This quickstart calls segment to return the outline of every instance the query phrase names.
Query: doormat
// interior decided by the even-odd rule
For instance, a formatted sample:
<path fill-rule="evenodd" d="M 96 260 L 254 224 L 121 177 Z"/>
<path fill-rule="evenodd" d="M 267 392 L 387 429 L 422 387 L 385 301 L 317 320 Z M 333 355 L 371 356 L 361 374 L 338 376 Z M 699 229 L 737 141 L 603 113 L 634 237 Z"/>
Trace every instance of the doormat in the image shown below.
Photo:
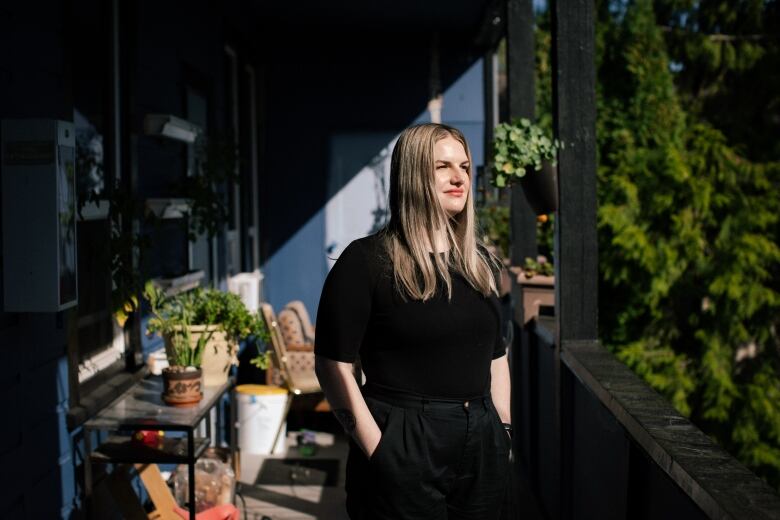
<path fill-rule="evenodd" d="M 293 484 L 302 485 L 337 486 L 339 481 L 340 459 L 310 459 L 306 458 L 288 459 L 274 459 L 270 458 L 263 461 L 262 467 L 254 485 L 289 485 Z"/>

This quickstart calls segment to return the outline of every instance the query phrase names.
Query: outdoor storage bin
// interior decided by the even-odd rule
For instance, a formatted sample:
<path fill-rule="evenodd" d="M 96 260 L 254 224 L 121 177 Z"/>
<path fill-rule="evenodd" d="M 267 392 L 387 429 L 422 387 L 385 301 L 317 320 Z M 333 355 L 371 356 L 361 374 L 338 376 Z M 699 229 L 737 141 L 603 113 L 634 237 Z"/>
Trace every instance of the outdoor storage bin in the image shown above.
<path fill-rule="evenodd" d="M 286 389 L 274 386 L 249 384 L 236 387 L 236 394 L 238 406 L 239 438 L 238 442 L 242 453 L 264 454 L 279 453 L 284 453 L 284 442 L 286 438 L 286 426 L 285 415 L 288 393 Z M 277 443 L 274 447 L 274 439 L 278 433 Z"/>

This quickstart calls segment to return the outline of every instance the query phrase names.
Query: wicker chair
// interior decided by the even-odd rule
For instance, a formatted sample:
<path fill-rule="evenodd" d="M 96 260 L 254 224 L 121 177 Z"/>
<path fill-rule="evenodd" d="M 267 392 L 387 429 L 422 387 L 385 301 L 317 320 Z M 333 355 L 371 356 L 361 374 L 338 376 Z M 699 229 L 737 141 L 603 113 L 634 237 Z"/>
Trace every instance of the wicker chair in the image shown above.
<path fill-rule="evenodd" d="M 294 344 L 289 346 L 285 343 L 281 328 L 271 305 L 267 303 L 261 303 L 260 312 L 268 328 L 272 348 L 271 365 L 268 370 L 267 383 L 288 389 L 288 396 L 285 407 L 284 416 L 289 412 L 295 396 L 303 396 L 321 394 L 322 390 L 315 373 L 313 344 Z M 314 407 L 314 411 L 321 412 L 330 412 L 330 407 L 323 397 Z M 281 423 L 272 445 L 275 446 L 282 429 Z"/>
<path fill-rule="evenodd" d="M 272 359 L 273 368 L 269 370 L 268 383 L 286 387 L 291 394 L 298 395 L 318 393 L 322 391 L 314 370 L 314 358 L 313 345 L 309 343 L 298 343 L 288 344 L 285 340 L 285 335 L 282 330 L 282 326 L 276 316 L 271 305 L 263 302 L 259 307 L 268 329 L 273 350 Z"/>

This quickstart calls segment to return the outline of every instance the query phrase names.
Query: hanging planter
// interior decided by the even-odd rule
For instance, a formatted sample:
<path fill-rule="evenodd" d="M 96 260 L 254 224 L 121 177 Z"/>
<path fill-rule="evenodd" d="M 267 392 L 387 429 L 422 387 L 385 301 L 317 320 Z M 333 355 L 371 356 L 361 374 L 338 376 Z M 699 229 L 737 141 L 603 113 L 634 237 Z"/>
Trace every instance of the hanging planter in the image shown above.
<path fill-rule="evenodd" d="M 545 135 L 543 130 L 528 119 L 522 118 L 509 123 L 502 123 L 496 127 L 493 145 L 493 184 L 499 188 L 511 186 L 514 182 L 519 182 L 530 205 L 537 215 L 550 213 L 557 210 L 557 181 L 556 168 L 558 151 L 563 148 L 562 143 Z"/>
<path fill-rule="evenodd" d="M 522 188 L 526 199 L 536 215 L 544 215 L 555 212 L 558 207 L 557 176 L 557 168 L 548 161 L 545 160 L 542 164 L 542 169 L 538 171 L 526 171 L 526 174 L 520 178 L 520 184 Z"/>

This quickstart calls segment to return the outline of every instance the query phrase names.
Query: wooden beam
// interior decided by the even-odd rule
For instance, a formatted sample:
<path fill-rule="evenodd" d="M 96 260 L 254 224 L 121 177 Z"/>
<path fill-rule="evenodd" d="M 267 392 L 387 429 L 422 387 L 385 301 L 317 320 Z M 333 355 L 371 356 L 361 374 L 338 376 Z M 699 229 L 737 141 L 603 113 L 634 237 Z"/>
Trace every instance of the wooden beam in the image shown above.
<path fill-rule="evenodd" d="M 558 321 L 558 344 L 570 340 L 596 340 L 598 333 L 597 321 L 598 257 L 596 219 L 596 151 L 595 132 L 596 118 L 594 46 L 595 42 L 595 14 L 592 0 L 554 0 L 552 4 L 553 26 L 553 103 L 555 134 L 564 144 L 564 149 L 559 153 L 558 170 L 559 208 L 556 223 L 556 313 Z"/>
<path fill-rule="evenodd" d="M 523 117 L 531 119 L 535 119 L 535 91 L 534 72 L 535 68 L 533 0 L 506 0 L 506 35 L 508 116 L 510 120 Z M 523 265 L 525 257 L 535 258 L 537 254 L 536 227 L 536 217 L 526 200 L 519 185 L 511 187 L 511 247 L 510 256 L 513 265 Z"/>
<path fill-rule="evenodd" d="M 506 20 L 503 0 L 490 0 L 485 7 L 481 21 L 474 42 L 474 46 L 481 50 L 487 51 L 494 51 L 504 34 Z"/>
<path fill-rule="evenodd" d="M 573 340 L 597 340 L 597 266 L 595 110 L 595 14 L 593 0 L 551 0 L 552 25 L 553 115 L 555 136 L 565 145 L 558 155 L 558 177 L 559 207 L 555 224 L 556 326 L 555 359 L 553 370 L 554 400 L 555 441 L 561 456 L 557 466 L 559 490 L 560 518 L 572 518 L 574 489 L 572 465 L 565 462 L 572 456 L 575 413 L 575 407 L 572 380 L 563 373 L 561 358 L 562 345 Z"/>
<path fill-rule="evenodd" d="M 497 62 L 495 50 L 488 50 L 483 55 L 483 92 L 484 124 L 483 141 L 484 149 L 483 171 L 477 181 L 480 194 L 479 202 L 483 203 L 488 193 L 496 190 L 489 181 L 491 177 L 494 128 L 498 122 L 497 111 Z"/>

